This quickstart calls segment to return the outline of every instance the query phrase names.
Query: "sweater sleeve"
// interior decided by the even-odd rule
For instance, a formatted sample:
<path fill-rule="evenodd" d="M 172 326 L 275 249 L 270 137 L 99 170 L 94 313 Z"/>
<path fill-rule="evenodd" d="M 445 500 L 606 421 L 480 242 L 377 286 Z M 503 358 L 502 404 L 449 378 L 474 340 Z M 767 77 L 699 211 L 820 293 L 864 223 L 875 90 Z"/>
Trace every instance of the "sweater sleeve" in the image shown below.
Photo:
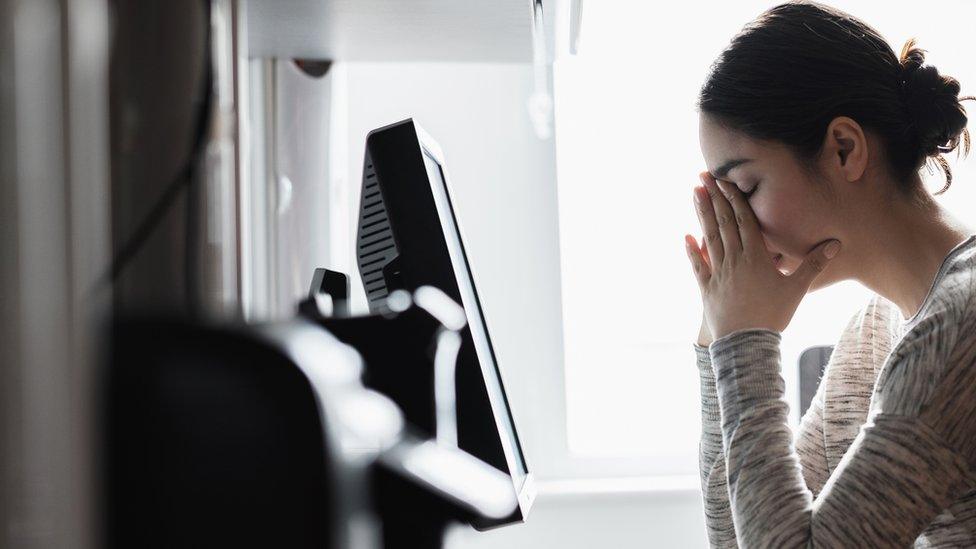
<path fill-rule="evenodd" d="M 699 446 L 699 463 L 702 495 L 708 540 L 711 547 L 726 548 L 738 548 L 735 536 L 727 487 L 719 405 L 716 388 L 708 347 L 694 344 L 701 383 L 701 434 Z"/>
<path fill-rule="evenodd" d="M 708 540 L 711 547 L 738 547 L 730 506 L 721 425 L 721 418 L 714 373 L 708 347 L 694 344 L 701 385 L 701 434 L 699 446 L 699 461 L 701 488 Z M 821 490 L 829 474 L 826 457 L 823 418 L 825 383 L 821 382 L 815 395 L 800 422 L 800 427 L 795 440 L 805 482 L 815 495 Z"/>
<path fill-rule="evenodd" d="M 795 437 L 796 450 L 800 461 L 804 480 L 807 486 L 812 492 L 815 497 L 823 487 L 829 475 L 829 469 L 826 452 L 823 411 L 826 383 L 822 380 L 809 406 L 800 421 L 799 436 Z"/>
<path fill-rule="evenodd" d="M 709 346 L 719 400 L 729 498 L 738 543 L 744 547 L 835 547 L 850 546 L 909 547 L 933 519 L 972 486 L 971 468 L 976 427 L 976 347 L 971 340 L 959 346 L 957 325 L 945 312 L 933 314 L 907 334 L 882 371 L 867 421 L 815 499 L 804 478 L 788 425 L 783 381 L 780 374 L 779 332 L 762 329 L 741 330 L 718 339 Z"/>

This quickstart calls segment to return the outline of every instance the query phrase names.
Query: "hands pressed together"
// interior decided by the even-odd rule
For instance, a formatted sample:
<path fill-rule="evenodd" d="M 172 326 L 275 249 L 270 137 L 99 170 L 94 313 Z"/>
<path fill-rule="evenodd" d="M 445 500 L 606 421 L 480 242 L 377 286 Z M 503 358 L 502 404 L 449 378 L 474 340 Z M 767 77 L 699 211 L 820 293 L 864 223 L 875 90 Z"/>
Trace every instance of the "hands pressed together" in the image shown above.
<path fill-rule="evenodd" d="M 840 242 L 834 239 L 823 241 L 810 251 L 801 265 L 788 276 L 777 269 L 766 248 L 755 213 L 741 191 L 733 184 L 716 180 L 706 172 L 700 174 L 704 185 L 694 188 L 694 202 L 704 236 L 702 248 L 693 236 L 685 235 L 686 250 L 701 291 L 704 319 L 698 343 L 704 345 L 740 329 L 763 328 L 781 332 L 785 329 L 814 280 L 840 249 Z"/>

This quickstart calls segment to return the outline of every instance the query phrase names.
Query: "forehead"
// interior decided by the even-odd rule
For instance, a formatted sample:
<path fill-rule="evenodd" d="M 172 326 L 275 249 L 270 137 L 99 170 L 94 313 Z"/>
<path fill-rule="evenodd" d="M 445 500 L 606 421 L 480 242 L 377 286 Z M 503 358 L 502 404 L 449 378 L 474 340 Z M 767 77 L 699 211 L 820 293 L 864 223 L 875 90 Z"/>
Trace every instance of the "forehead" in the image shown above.
<path fill-rule="evenodd" d="M 699 117 L 699 133 L 700 147 L 708 170 L 713 173 L 716 168 L 728 161 L 741 158 L 756 161 L 769 157 L 776 154 L 775 148 L 769 144 L 755 139 L 719 123 L 702 113 Z"/>

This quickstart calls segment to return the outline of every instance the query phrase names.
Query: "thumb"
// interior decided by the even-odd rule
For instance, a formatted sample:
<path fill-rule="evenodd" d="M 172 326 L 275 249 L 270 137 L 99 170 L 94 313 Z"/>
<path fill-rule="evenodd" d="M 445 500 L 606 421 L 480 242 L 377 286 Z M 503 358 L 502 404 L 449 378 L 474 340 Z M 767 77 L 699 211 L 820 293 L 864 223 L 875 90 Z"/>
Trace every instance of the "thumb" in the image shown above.
<path fill-rule="evenodd" d="M 831 259 L 835 257 L 840 250 L 841 244 L 839 240 L 832 239 L 823 242 L 813 249 L 806 257 L 801 265 L 790 275 L 790 279 L 795 279 L 795 282 L 805 290 L 809 288 L 818 274 L 823 271 Z"/>

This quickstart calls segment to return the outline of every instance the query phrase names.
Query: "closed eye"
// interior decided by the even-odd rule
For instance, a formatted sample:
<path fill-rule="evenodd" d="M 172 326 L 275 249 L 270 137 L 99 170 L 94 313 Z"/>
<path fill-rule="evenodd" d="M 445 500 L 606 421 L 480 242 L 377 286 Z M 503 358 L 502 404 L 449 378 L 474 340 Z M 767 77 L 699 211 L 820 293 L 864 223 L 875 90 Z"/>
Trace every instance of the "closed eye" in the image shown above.
<path fill-rule="evenodd" d="M 742 193 L 747 200 L 751 198 L 751 196 L 755 193 L 758 188 L 758 184 L 757 184 L 752 187 L 752 189 L 747 192 Z"/>

